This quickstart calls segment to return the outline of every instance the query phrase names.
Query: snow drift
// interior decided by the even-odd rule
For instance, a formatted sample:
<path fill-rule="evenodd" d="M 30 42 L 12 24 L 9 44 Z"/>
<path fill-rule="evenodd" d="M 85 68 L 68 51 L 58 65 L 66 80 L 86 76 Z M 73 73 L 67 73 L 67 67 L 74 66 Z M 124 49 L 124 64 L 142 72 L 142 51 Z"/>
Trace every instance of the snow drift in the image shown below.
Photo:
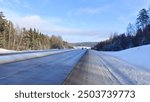
<path fill-rule="evenodd" d="M 18 52 L 13 50 L 8 50 L 0 48 L 0 54 L 7 53 L 9 53 Z"/>
<path fill-rule="evenodd" d="M 114 52 L 104 52 L 108 54 L 124 60 L 129 63 L 134 64 L 132 65 L 136 65 L 140 67 L 145 68 L 150 70 L 150 45 L 146 45 L 138 47 L 127 49 L 122 51 Z"/>
<path fill-rule="evenodd" d="M 0 57 L 0 64 L 9 63 L 19 61 L 26 60 L 34 58 L 42 57 L 47 56 L 51 54 L 53 54 L 65 52 L 70 50 L 48 50 L 50 51 L 46 51 L 40 52 L 42 51 L 38 52 L 34 51 L 36 53 L 31 52 L 33 53 L 24 53 L 24 50 L 23 53 L 19 52 L 20 54 L 7 55 L 1 56 Z M 8 50 L 2 49 L 1 48 L 0 53 L 11 53 L 15 52 L 16 54 L 16 51 L 10 51 Z"/>

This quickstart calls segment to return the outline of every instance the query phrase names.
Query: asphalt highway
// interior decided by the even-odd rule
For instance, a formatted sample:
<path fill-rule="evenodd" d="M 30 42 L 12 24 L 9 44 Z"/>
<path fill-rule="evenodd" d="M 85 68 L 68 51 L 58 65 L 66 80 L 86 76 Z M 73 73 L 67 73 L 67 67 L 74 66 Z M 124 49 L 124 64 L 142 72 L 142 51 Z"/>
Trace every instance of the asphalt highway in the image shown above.
<path fill-rule="evenodd" d="M 150 71 L 144 69 L 144 68 L 130 64 L 130 63 L 118 58 L 109 55 L 104 53 L 105 52 L 100 52 L 92 50 L 89 50 L 86 54 L 75 67 L 64 82 L 63 84 L 72 85 L 123 85 L 141 85 L 150 84 Z"/>
<path fill-rule="evenodd" d="M 85 53 L 87 51 L 85 50 L 70 50 L 72 51 L 68 51 L 60 53 L 50 55 L 43 57 L 37 58 L 21 61 L 4 64 L 0 64 L 0 84 L 3 85 L 42 85 L 49 85 L 56 84 L 58 85 L 63 83 L 63 82 L 74 67 Z"/>
<path fill-rule="evenodd" d="M 20 60 L 15 60 L 12 62 L 1 64 L 0 65 L 0 84 L 3 85 L 63 85 L 116 85 L 146 85 L 150 85 L 150 71 L 144 69 L 144 68 L 130 64 L 130 62 L 127 62 L 123 60 L 107 54 L 103 52 L 96 51 L 92 50 L 80 49 L 78 50 L 68 50 L 61 52 L 63 51 L 53 51 L 56 53 L 51 53 L 51 52 L 41 57 L 36 57 L 28 59 Z M 14 58 L 12 56 L 11 58 L 15 59 L 19 54 L 16 55 L 12 55 Z M 46 52 L 39 52 L 41 53 L 37 53 L 37 54 L 48 53 Z M 2 61 L 2 57 L 7 58 L 4 56 L 0 56 Z M 25 57 L 27 57 L 28 53 L 26 53 Z M 33 54 L 29 52 L 29 56 Z M 24 54 L 20 54 L 23 57 Z M 10 55 L 5 55 L 8 56 Z"/>

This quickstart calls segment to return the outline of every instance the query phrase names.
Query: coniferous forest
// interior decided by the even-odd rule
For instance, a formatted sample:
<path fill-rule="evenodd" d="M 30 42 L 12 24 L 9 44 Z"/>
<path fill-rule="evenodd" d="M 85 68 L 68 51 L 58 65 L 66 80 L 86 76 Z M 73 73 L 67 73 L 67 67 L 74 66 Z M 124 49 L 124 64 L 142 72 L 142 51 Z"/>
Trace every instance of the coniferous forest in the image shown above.
<path fill-rule="evenodd" d="M 136 20 L 136 23 L 134 24 L 129 23 L 127 27 L 127 29 L 126 33 L 119 34 L 117 33 L 111 34 L 110 38 L 107 40 L 100 42 L 91 49 L 94 49 L 100 51 L 118 51 L 130 48 L 139 46 L 143 45 L 150 44 L 150 9 L 147 10 L 143 8 L 143 9 L 140 10 Z"/>
<path fill-rule="evenodd" d="M 0 48 L 2 48 L 12 50 L 34 50 L 51 49 L 55 49 L 70 48 L 71 46 L 60 37 L 62 36 L 54 36 L 56 35 L 49 36 L 42 33 L 38 30 L 35 28 L 30 28 L 30 29 L 15 27 L 14 25 L 11 21 L 7 20 L 3 13 L 4 12 L 0 12 Z"/>

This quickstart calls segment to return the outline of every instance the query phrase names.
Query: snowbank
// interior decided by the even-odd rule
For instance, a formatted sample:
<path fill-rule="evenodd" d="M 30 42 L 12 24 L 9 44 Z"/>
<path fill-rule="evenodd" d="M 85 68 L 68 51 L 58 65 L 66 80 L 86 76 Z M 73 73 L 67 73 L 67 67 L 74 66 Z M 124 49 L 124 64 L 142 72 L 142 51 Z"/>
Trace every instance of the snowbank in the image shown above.
<path fill-rule="evenodd" d="M 115 52 L 104 52 L 111 55 L 122 59 L 132 64 L 137 65 L 141 67 L 143 67 L 147 69 L 150 69 L 150 45 L 146 45 L 138 47 L 128 49 L 126 50 Z"/>
<path fill-rule="evenodd" d="M 71 50 L 51 50 L 53 51 L 48 51 L 44 52 L 46 51 L 40 52 L 30 53 L 16 54 L 10 55 L 0 56 L 0 64 L 9 63 L 18 61 L 30 59 L 35 58 L 47 56 L 51 54 L 54 54 L 64 52 L 69 51 Z M 4 52 L 5 54 L 5 49 Z"/>
<path fill-rule="evenodd" d="M 7 53 L 8 53 L 17 52 L 13 50 L 8 50 L 0 48 L 0 54 Z"/>

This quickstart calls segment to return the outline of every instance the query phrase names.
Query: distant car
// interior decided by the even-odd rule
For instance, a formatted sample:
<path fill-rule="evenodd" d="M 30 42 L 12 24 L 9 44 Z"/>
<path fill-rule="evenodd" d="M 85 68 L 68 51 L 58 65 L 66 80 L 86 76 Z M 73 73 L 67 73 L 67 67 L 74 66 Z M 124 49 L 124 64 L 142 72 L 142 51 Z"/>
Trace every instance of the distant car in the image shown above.
<path fill-rule="evenodd" d="M 81 48 L 83 50 L 88 48 Z"/>

